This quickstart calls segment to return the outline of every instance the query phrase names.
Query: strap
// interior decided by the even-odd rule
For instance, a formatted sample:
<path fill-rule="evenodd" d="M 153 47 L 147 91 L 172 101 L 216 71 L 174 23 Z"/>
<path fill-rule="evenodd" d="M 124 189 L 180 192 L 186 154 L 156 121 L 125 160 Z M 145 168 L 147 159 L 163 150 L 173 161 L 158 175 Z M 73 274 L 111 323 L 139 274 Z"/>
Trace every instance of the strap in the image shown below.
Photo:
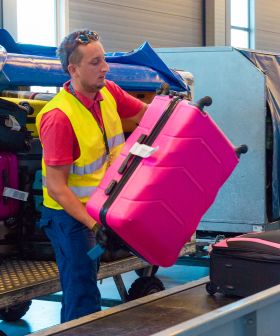
<path fill-rule="evenodd" d="M 17 120 L 16 120 L 14 116 L 10 115 L 7 116 L 9 117 L 5 120 L 5 124 L 6 126 L 11 128 L 11 130 L 13 130 L 20 131 L 21 127 Z"/>

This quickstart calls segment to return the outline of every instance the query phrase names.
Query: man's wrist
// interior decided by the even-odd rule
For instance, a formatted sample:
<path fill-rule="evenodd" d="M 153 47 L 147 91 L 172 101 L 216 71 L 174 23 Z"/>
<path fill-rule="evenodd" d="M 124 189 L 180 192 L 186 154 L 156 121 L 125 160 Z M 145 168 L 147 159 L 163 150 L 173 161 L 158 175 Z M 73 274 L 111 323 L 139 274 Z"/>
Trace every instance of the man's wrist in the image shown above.
<path fill-rule="evenodd" d="M 102 226 L 95 221 L 92 226 L 91 230 L 96 234 L 97 232 L 101 227 Z"/>

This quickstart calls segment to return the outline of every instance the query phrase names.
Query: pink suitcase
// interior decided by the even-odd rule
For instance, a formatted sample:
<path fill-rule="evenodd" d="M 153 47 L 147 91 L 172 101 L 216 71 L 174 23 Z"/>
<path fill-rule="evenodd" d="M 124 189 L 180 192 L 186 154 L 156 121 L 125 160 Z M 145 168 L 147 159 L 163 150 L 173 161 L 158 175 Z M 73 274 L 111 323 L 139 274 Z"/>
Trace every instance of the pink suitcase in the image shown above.
<path fill-rule="evenodd" d="M 3 192 L 5 187 L 14 189 L 18 189 L 18 172 L 17 159 L 16 155 L 10 152 L 0 152 L 0 219 L 5 219 L 13 216 L 17 214 L 19 210 L 19 200 L 14 198 L 8 197 L 3 196 Z"/>
<path fill-rule="evenodd" d="M 139 126 L 128 139 L 121 153 L 107 171 L 99 186 L 87 203 L 87 211 L 95 220 L 115 235 L 118 240 L 136 255 L 154 265 L 168 267 L 174 264 L 183 246 L 191 237 L 195 231 L 203 215 L 213 203 L 220 188 L 230 175 L 239 161 L 234 147 L 229 141 L 203 108 L 207 103 L 207 98 L 212 101 L 210 97 L 206 97 L 195 105 L 181 97 L 156 96 L 146 112 Z M 160 148 L 149 157 L 145 158 L 130 153 L 131 149 L 137 141 L 153 148 Z"/>

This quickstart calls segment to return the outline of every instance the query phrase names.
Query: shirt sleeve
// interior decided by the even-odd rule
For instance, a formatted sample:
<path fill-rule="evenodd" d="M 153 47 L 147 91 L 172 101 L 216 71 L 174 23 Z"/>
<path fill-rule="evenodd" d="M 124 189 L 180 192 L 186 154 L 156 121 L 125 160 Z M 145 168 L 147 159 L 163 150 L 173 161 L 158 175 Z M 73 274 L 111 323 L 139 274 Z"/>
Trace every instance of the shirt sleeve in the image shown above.
<path fill-rule="evenodd" d="M 70 121 L 68 117 L 59 109 L 57 108 L 43 115 L 41 122 L 40 129 L 40 138 L 43 145 L 44 153 L 44 161 L 46 165 L 55 166 L 68 164 L 72 164 L 74 161 L 74 148 L 77 144 L 75 140 L 77 139 Z"/>
<path fill-rule="evenodd" d="M 123 90 L 116 84 L 114 82 L 106 80 L 106 87 L 112 95 L 114 98 L 117 104 L 117 110 L 119 114 L 120 118 L 130 118 L 138 114 L 142 108 L 143 104 L 143 102 L 138 99 L 134 97 L 133 97 Z"/>

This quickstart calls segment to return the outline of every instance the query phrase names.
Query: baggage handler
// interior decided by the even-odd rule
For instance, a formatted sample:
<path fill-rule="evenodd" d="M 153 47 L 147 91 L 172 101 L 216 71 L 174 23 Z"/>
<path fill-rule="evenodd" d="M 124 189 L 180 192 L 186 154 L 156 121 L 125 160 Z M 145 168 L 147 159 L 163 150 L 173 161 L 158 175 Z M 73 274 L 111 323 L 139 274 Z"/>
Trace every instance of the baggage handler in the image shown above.
<path fill-rule="evenodd" d="M 96 245 L 96 238 L 107 240 L 101 228 L 86 211 L 85 205 L 88 200 L 99 184 L 104 175 L 109 164 L 119 155 L 124 143 L 123 129 L 120 118 L 129 118 L 135 123 L 139 123 L 148 106 L 125 92 L 113 82 L 104 79 L 109 69 L 104 57 L 104 51 L 97 34 L 86 29 L 71 32 L 63 41 L 57 50 L 57 54 L 62 64 L 63 70 L 71 76 L 71 80 L 65 83 L 62 91 L 55 96 L 43 109 L 38 115 L 36 122 L 43 148 L 42 176 L 44 203 L 40 227 L 44 227 L 47 234 L 51 241 L 55 251 L 63 294 L 62 300 L 61 323 L 99 311 L 101 307 L 101 297 L 97 285 L 98 260 L 92 261 L 86 254 Z"/>

